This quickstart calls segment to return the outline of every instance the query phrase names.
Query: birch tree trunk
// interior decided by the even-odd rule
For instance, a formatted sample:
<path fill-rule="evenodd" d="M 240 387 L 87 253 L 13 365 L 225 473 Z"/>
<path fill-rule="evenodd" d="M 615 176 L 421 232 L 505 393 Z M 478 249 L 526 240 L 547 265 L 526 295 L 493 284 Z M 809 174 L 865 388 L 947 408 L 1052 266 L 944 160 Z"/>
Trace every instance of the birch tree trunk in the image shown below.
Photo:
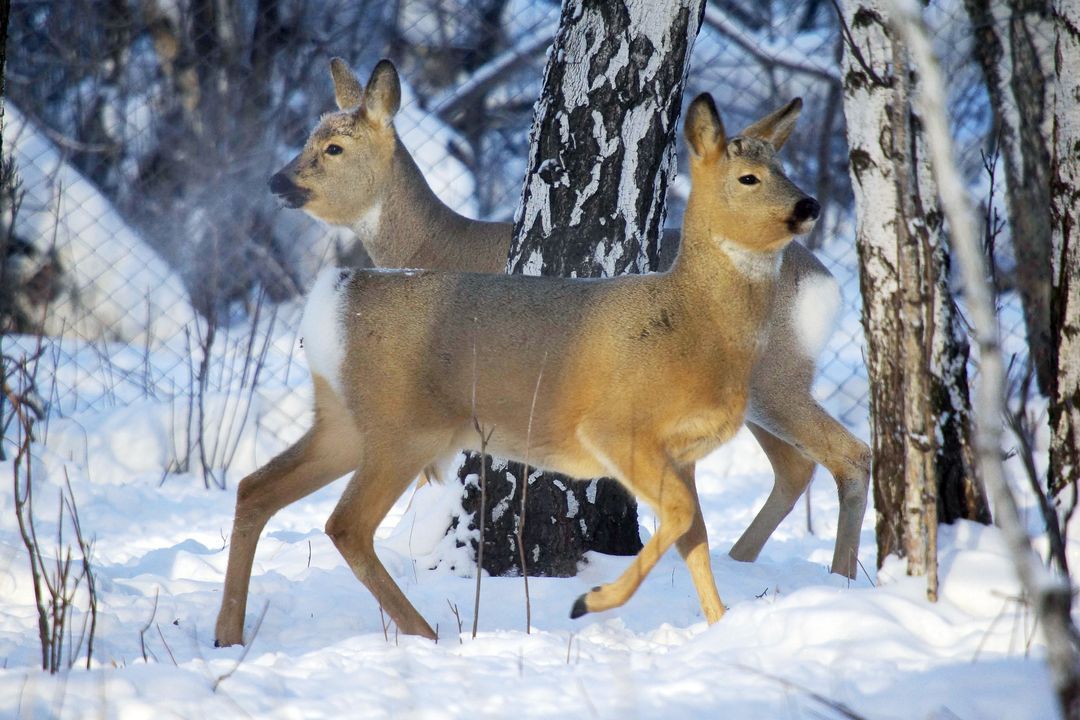
<path fill-rule="evenodd" d="M 926 81 L 919 103 L 927 119 L 927 139 L 933 155 L 933 168 L 942 192 L 942 203 L 953 231 L 951 241 L 958 257 L 981 360 L 981 378 L 977 405 L 976 460 L 991 492 L 1000 527 L 1025 593 L 1035 608 L 1037 624 L 1042 628 L 1047 648 L 1047 661 L 1063 719 L 1080 720 L 1080 634 L 1071 618 L 1073 590 L 1068 574 L 1055 575 L 1032 549 L 1017 506 L 1005 477 L 1001 451 L 1002 415 L 1005 410 L 1005 373 L 992 294 L 974 232 L 975 223 L 967 204 L 964 188 L 954 161 L 955 155 L 947 126 L 944 85 L 921 20 L 919 6 L 912 1 L 898 6 L 897 28 L 907 40 Z M 1068 14 L 1072 37 L 1076 39 L 1076 5 Z M 1074 143 L 1071 148 L 1074 155 L 1078 149 Z"/>
<path fill-rule="evenodd" d="M 856 233 L 871 392 L 874 497 L 877 514 L 878 564 L 890 553 L 908 558 L 908 573 L 928 575 L 928 596 L 936 597 L 936 524 L 962 517 L 988 522 L 990 514 L 982 488 L 974 475 L 970 430 L 970 405 L 966 373 L 967 349 L 953 309 L 936 187 L 927 165 L 919 118 L 911 111 L 910 98 L 916 78 L 908 72 L 907 51 L 889 29 L 884 12 L 875 1 L 847 0 L 842 11 L 848 34 L 843 57 L 845 115 L 847 119 L 851 176 L 858 214 Z"/>
<path fill-rule="evenodd" d="M 1051 434 L 1049 479 L 1051 491 L 1057 493 L 1076 484 L 1080 478 L 1080 10 L 1075 1 L 1057 0 L 1054 7 L 1056 39 L 1055 54 L 1055 90 L 1052 173 L 1052 269 L 1051 322 L 1056 368 L 1049 410 Z"/>
<path fill-rule="evenodd" d="M 1027 338 L 1039 388 L 1044 395 L 1050 394 L 1054 372 L 1050 312 L 1051 279 L 1050 166 L 1051 81 L 1053 32 L 1050 0 L 1009 0 L 1003 3 L 986 0 L 964 0 L 974 31 L 974 54 L 981 67 L 993 110 L 995 129 L 1006 172 L 1006 194 L 1012 242 L 1016 259 L 1016 282 L 1023 307 Z"/>
<path fill-rule="evenodd" d="M 536 106 L 529 160 L 507 270 L 526 274 L 597 277 L 644 271 L 656 267 L 664 219 L 667 182 L 676 170 L 674 144 L 686 71 L 703 12 L 703 0 L 631 0 L 623 4 L 594 0 L 566 0 L 545 73 L 543 89 Z M 491 574 L 522 573 L 519 556 L 523 555 L 528 575 L 574 575 L 584 552 L 594 550 L 611 554 L 633 554 L 640 549 L 635 500 L 612 479 L 581 483 L 529 469 L 522 553 L 516 536 L 522 505 L 523 467 L 496 460 L 488 469 L 483 567 Z M 465 510 L 479 514 L 479 457 L 471 457 L 459 475 L 466 480 Z"/>

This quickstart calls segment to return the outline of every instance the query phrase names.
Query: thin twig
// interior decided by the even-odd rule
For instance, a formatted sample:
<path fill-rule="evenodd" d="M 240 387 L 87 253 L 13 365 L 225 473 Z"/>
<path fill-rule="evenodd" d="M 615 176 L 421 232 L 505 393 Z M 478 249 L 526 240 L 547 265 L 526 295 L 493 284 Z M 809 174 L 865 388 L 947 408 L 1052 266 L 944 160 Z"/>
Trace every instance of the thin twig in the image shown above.
<path fill-rule="evenodd" d="M 463 644 L 462 633 L 463 629 L 463 625 L 458 606 L 447 599 L 448 605 L 457 623 L 458 631 L 459 644 Z"/>
<path fill-rule="evenodd" d="M 140 646 L 144 662 L 148 662 L 147 654 L 147 650 L 145 642 L 145 634 L 153 624 L 159 600 L 160 586 L 156 586 L 151 616 L 140 630 L 139 634 Z"/>
<path fill-rule="evenodd" d="M 872 587 L 876 587 L 876 584 L 869 574 L 862 562 L 856 556 L 856 561 L 859 566 L 863 571 L 864 575 L 870 583 Z"/>
<path fill-rule="evenodd" d="M 479 539 L 477 553 L 477 566 L 475 584 L 473 621 L 472 630 L 472 636 L 474 640 L 477 634 L 481 592 L 481 583 L 483 572 L 484 539 L 486 524 L 486 477 L 487 459 L 486 450 L 494 429 L 485 434 L 483 428 L 476 419 L 474 414 L 474 426 L 481 439 L 481 446 L 479 459 L 480 463 L 480 476 L 479 480 L 481 496 L 480 501 Z"/>
<path fill-rule="evenodd" d="M 777 683 L 787 689 L 799 692 L 809 697 L 815 701 L 829 708 L 848 720 L 866 720 L 865 716 L 861 715 L 845 704 L 827 697 L 803 685 L 779 676 L 737 662 L 733 667 L 767 679 Z"/>
<path fill-rule="evenodd" d="M 525 594 L 526 608 L 526 634 L 531 633 L 531 599 L 529 590 L 527 564 L 524 543 L 524 532 L 526 517 L 526 504 L 528 492 L 529 476 L 529 459 L 532 427 L 538 395 L 549 352 L 545 350 L 538 373 L 531 403 L 528 421 L 521 488 L 521 501 L 519 519 L 517 530 L 517 541 Z"/>
<path fill-rule="evenodd" d="M 388 636 L 389 623 L 385 615 L 384 609 L 380 603 L 378 607 L 380 616 L 380 623 L 383 631 L 384 637 L 384 641 L 389 644 L 389 634 Z"/>
<path fill-rule="evenodd" d="M 887 81 L 877 74 L 871 65 L 866 59 L 855 41 L 850 29 L 846 21 L 838 0 L 831 0 L 836 12 L 842 35 L 852 55 L 870 79 L 879 87 L 892 87 L 892 81 Z M 875 18 L 875 21 L 880 22 L 880 18 Z"/>
<path fill-rule="evenodd" d="M 234 666 L 228 671 L 217 678 L 212 685 L 212 691 L 215 693 L 222 682 L 232 676 L 239 667 L 254 644 L 268 609 L 269 604 L 267 601 L 264 605 L 256 621 L 250 640 L 244 647 Z"/>
<path fill-rule="evenodd" d="M 1028 411 L 1028 400 L 1034 375 L 1034 367 L 1029 356 L 1023 375 L 1012 383 L 1010 394 L 1018 397 L 1018 406 L 1015 412 L 1006 412 L 1006 423 L 1014 435 L 1019 445 L 1016 455 L 1020 461 L 1026 477 L 1035 497 L 1046 527 L 1051 557 L 1063 574 L 1069 576 L 1069 569 L 1062 528 L 1056 511 L 1046 491 L 1047 485 L 1041 482 L 1035 461 L 1035 432 Z"/>
<path fill-rule="evenodd" d="M 83 636 L 87 638 L 87 648 L 86 669 L 90 670 L 93 651 L 93 645 L 96 632 L 97 618 L 97 606 L 98 602 L 95 579 L 90 560 L 92 552 L 91 544 L 87 542 L 84 536 L 66 464 L 63 469 L 67 492 L 67 503 L 68 512 L 80 551 L 82 558 L 82 577 L 86 579 L 88 595 L 89 628 L 87 636 L 84 623 L 84 632 L 80 639 L 80 648 Z"/>
<path fill-rule="evenodd" d="M 155 623 L 155 627 L 164 646 L 170 658 L 174 665 L 178 667 L 178 664 L 162 632 L 159 624 Z"/>

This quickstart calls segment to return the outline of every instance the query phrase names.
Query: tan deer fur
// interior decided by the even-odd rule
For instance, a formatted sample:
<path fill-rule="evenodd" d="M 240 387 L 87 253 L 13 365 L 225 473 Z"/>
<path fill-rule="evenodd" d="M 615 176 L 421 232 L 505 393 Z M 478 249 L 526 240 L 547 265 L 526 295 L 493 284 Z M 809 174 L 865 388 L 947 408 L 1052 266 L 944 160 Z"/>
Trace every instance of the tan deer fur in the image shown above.
<path fill-rule="evenodd" d="M 289 206 L 298 207 L 326 222 L 351 227 L 376 266 L 390 268 L 422 268 L 474 272 L 504 272 L 511 236 L 508 224 L 471 220 L 456 213 L 436 198 L 413 159 L 395 133 L 392 120 L 400 105 L 400 83 L 394 66 L 384 59 L 374 67 L 365 92 L 344 61 L 336 57 L 331 63 L 339 111 L 325 115 L 299 154 L 271 179 L 271 187 Z"/>
<path fill-rule="evenodd" d="M 218 644 L 241 643 L 248 583 L 257 537 L 272 513 L 350 470 L 355 471 L 325 529 L 356 574 L 403 632 L 434 638 L 434 632 L 401 592 L 374 554 L 373 533 L 387 512 L 421 468 L 462 448 L 477 449 L 476 421 L 492 431 L 489 452 L 580 478 L 612 476 L 656 510 L 659 528 L 619 579 L 582 595 L 573 607 L 572 616 L 622 606 L 668 547 L 675 543 L 688 564 L 707 621 L 716 622 L 724 612 L 712 575 L 706 533 L 694 482 L 694 463 L 733 436 L 744 419 L 752 370 L 762 348 L 785 246 L 813 226 L 819 208 L 786 178 L 774 153 L 790 132 L 802 103 L 797 99 L 729 142 L 710 96 L 703 95 L 690 104 L 686 124 L 692 185 L 679 255 L 669 272 L 593 280 L 412 271 L 325 270 L 320 274 L 306 304 L 302 329 L 315 387 L 316 423 L 300 442 L 240 483 L 222 607 L 215 632 Z M 476 363 L 475 345 L 499 336 L 513 352 L 489 354 Z"/>
<path fill-rule="evenodd" d="M 284 201 L 325 221 L 352 227 L 377 266 L 384 267 L 414 267 L 457 271 L 504 272 L 512 232 L 510 223 L 491 223 L 465 219 L 438 201 L 393 130 L 392 119 L 399 105 L 400 85 L 394 65 L 384 60 L 373 69 L 366 93 L 343 59 L 333 59 L 331 66 L 339 112 L 325 115 L 299 156 L 275 176 Z M 774 487 L 765 504 L 729 553 L 737 560 L 754 561 L 770 536 L 808 486 L 816 464 L 824 465 L 837 482 L 840 504 L 832 571 L 854 578 L 869 477 L 870 449 L 824 411 L 810 394 L 816 363 L 839 307 L 839 286 L 815 255 L 797 242 L 785 249 L 760 361 L 753 367 L 748 425 L 768 457 L 775 473 Z M 335 157 L 324 154 L 329 144 L 338 144 L 344 151 Z M 757 129 L 752 125 L 741 134 L 753 135 Z"/>

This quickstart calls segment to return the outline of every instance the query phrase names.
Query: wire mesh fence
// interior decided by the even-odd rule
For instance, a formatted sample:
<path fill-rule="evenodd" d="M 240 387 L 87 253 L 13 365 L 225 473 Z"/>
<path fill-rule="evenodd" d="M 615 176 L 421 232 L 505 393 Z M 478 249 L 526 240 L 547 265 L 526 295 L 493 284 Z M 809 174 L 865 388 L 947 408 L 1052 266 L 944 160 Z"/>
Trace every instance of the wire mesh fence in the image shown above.
<path fill-rule="evenodd" d="M 215 483 L 236 453 L 254 453 L 260 460 L 301 434 L 310 421 L 307 371 L 297 353 L 298 299 L 323 264 L 366 262 L 353 235 L 277 205 L 265 180 L 296 153 L 322 113 L 334 107 L 327 61 L 343 56 L 362 78 L 383 55 L 395 61 L 405 85 L 395 129 L 439 198 L 467 217 L 509 220 L 521 193 L 532 111 L 561 7 L 547 0 L 249 1 L 12 0 L 3 153 L 14 162 L 20 182 L 4 184 L 2 292 L 3 353 L 9 358 L 32 357 L 44 371 L 38 392 L 50 415 L 88 424 L 112 408 L 151 401 L 176 440 L 172 461 L 175 470 L 198 470 Z M 815 393 L 832 413 L 864 435 L 868 409 L 840 74 L 841 38 L 833 5 L 822 0 L 790 2 L 709 1 L 687 79 L 686 102 L 701 91 L 713 92 L 729 126 L 739 128 L 792 96 L 806 102 L 799 128 L 784 152 L 794 180 L 821 200 L 825 218 L 807 241 L 841 281 L 848 309 L 823 356 Z M 989 146 L 990 114 L 978 68 L 970 58 L 971 31 L 961 3 L 953 0 L 927 10 L 950 85 L 953 124 L 975 199 L 986 201 L 987 185 L 980 150 Z M 1016 310 L 1002 314 L 1009 347 L 1024 352 L 1023 322 Z M 668 225 L 677 227 L 688 185 L 679 178 L 669 191 Z"/>

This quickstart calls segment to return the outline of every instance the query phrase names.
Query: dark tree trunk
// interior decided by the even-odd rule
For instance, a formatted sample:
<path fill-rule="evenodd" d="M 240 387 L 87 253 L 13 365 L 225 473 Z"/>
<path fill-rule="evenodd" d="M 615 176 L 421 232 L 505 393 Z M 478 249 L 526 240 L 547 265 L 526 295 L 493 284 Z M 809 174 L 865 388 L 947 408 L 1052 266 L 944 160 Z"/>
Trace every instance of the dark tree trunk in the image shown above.
<path fill-rule="evenodd" d="M 703 11 L 702 0 L 632 0 L 624 4 L 590 0 L 567 0 L 545 73 L 543 90 L 536 107 L 527 174 L 508 263 L 508 272 L 583 277 L 603 277 L 656 268 L 668 180 L 675 172 L 674 142 L 686 70 Z M 530 470 L 522 545 L 529 575 L 574 575 L 584 552 L 593 550 L 611 554 L 632 554 L 640 550 L 635 499 L 612 480 L 581 482 Z M 522 572 L 516 535 L 522 503 L 522 466 L 497 462 L 488 467 L 484 569 L 496 575 Z M 474 515 L 480 511 L 479 458 L 473 455 L 460 472 L 466 480 L 465 511 Z"/>
<path fill-rule="evenodd" d="M 844 52 L 844 89 L 852 178 L 858 215 L 857 238 L 871 396 L 871 426 L 874 455 L 873 473 L 879 565 L 889 553 L 908 558 L 908 573 L 928 575 L 928 595 L 936 596 L 936 524 L 964 517 L 988 523 L 989 509 L 980 481 L 975 477 L 970 432 L 970 405 L 966 374 L 968 349 L 953 308 L 937 190 L 929 170 L 919 117 L 911 111 L 910 100 L 917 78 L 907 71 L 907 50 L 893 34 L 877 1 L 847 0 L 843 16 L 852 36 Z"/>
<path fill-rule="evenodd" d="M 974 54 L 982 69 L 994 115 L 994 125 L 1007 176 L 1007 202 L 1012 241 L 1016 258 L 1016 282 L 1023 307 L 1029 348 L 1039 388 L 1044 395 L 1049 395 L 1054 372 L 1050 314 L 1051 275 L 1050 172 L 1050 148 L 1044 127 L 1048 120 L 1050 91 L 1049 82 L 1052 34 L 1050 0 L 1010 0 L 1006 3 L 993 3 L 988 0 L 964 0 L 975 32 Z"/>

